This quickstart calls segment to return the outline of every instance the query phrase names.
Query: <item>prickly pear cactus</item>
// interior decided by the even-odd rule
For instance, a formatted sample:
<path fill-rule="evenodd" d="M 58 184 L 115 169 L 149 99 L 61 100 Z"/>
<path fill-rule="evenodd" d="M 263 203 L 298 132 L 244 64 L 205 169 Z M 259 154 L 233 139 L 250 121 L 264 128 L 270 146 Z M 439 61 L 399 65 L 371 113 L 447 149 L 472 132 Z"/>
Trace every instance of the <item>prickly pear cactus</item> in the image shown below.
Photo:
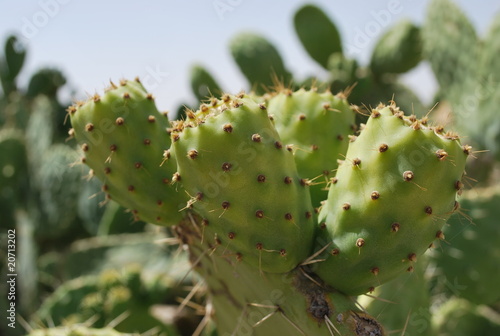
<path fill-rule="evenodd" d="M 240 33 L 231 40 L 230 45 L 231 54 L 241 71 L 248 80 L 251 87 L 256 93 L 263 94 L 267 90 L 277 84 L 276 80 L 287 83 L 291 80 L 291 74 L 287 71 L 283 61 L 276 47 L 263 37 L 252 33 Z"/>
<path fill-rule="evenodd" d="M 25 178 L 28 170 L 27 163 L 27 156 L 24 138 L 22 132 L 12 129 L 5 129 L 0 131 L 0 208 L 3 215 L 2 223 L 11 228 L 14 226 L 14 213 L 18 204 L 22 202 L 25 198 L 27 191 L 28 182 Z"/>
<path fill-rule="evenodd" d="M 329 56 L 335 53 L 342 53 L 342 48 L 340 35 L 336 27 L 324 12 L 316 6 L 309 4 L 298 9 L 294 16 L 294 26 L 297 34 L 305 49 L 313 59 L 325 68 L 328 68 Z"/>
<path fill-rule="evenodd" d="M 323 255 L 324 261 L 316 265 L 315 272 L 329 285 L 349 295 L 361 294 L 371 291 L 377 286 L 407 271 L 411 272 L 418 259 L 435 239 L 444 239 L 442 227 L 450 215 L 459 208 L 455 197 L 462 187 L 461 181 L 466 159 L 471 150 L 469 146 L 462 146 L 457 135 L 429 125 L 427 121 L 405 116 L 395 105 L 373 108 L 368 122 L 357 138 L 353 139 L 330 187 L 328 198 L 319 215 L 320 236 L 318 249 L 325 248 Z"/>
<path fill-rule="evenodd" d="M 371 57 L 370 68 L 373 73 L 378 76 L 385 73 L 403 73 L 408 71 L 415 67 L 421 61 L 422 55 L 422 44 L 420 32 L 420 28 L 416 26 L 411 22 L 407 20 L 402 20 L 396 24 L 379 39 L 375 47 Z"/>
<path fill-rule="evenodd" d="M 424 51 L 426 57 L 430 62 L 432 69 L 441 88 L 450 95 L 456 97 L 456 90 L 464 92 L 462 88 L 465 86 L 472 85 L 474 81 L 473 75 L 477 66 L 477 57 L 479 53 L 478 40 L 475 30 L 472 24 L 461 10 L 450 0 L 432 0 L 427 10 L 428 14 L 422 32 Z M 457 53 L 458 49 L 463 52 Z M 455 102 L 460 104 L 460 100 Z"/>
<path fill-rule="evenodd" d="M 35 73 L 31 78 L 28 87 L 27 96 L 33 98 L 39 95 L 44 95 L 50 98 L 54 98 L 57 93 L 58 89 L 66 83 L 66 79 L 60 71 L 56 69 L 44 68 Z"/>
<path fill-rule="evenodd" d="M 81 160 L 92 168 L 92 175 L 97 176 L 103 183 L 102 190 L 106 198 L 115 200 L 130 209 L 137 219 L 165 225 L 172 225 L 179 221 L 183 215 L 178 211 L 185 205 L 186 194 L 178 192 L 172 184 L 172 176 L 176 169 L 175 162 L 166 160 L 170 146 L 169 127 L 167 116 L 159 112 L 154 103 L 154 97 L 147 93 L 139 81 L 121 81 L 118 85 L 112 84 L 103 96 L 95 95 L 85 102 L 70 106 L 69 111 L 74 134 L 84 154 Z"/>
<path fill-rule="evenodd" d="M 98 196 L 101 192 L 102 183 L 97 179 L 91 179 L 90 181 L 86 179 L 82 179 L 81 182 L 80 191 L 77 202 L 77 209 L 78 215 L 82 222 L 83 227 L 91 234 L 95 235 L 100 228 L 99 223 L 108 205 L 102 207 L 102 198 Z M 82 171 L 82 176 L 88 176 L 89 172 L 88 167 Z"/>
<path fill-rule="evenodd" d="M 172 149 L 178 163 L 177 178 L 192 198 L 185 207 L 192 208 L 204 218 L 206 224 L 205 231 L 206 239 L 216 239 L 222 253 L 227 247 L 235 252 L 235 259 L 247 262 L 265 271 L 282 273 L 292 269 L 311 252 L 311 242 L 314 226 L 312 218 L 314 210 L 311 205 L 307 183 L 299 177 L 295 167 L 293 153 L 286 148 L 269 118 L 265 105 L 256 103 L 250 98 L 242 94 L 238 96 L 225 96 L 218 107 L 210 110 L 203 119 L 188 123 L 179 123 L 179 130 L 172 133 L 173 144 Z"/>
<path fill-rule="evenodd" d="M 498 160 L 500 156 L 500 124 L 497 112 L 497 108 L 500 98 L 498 87 L 500 82 L 499 70 L 500 62 L 497 56 L 500 51 L 500 15 L 496 15 L 489 29 L 483 38 L 478 37 L 473 25 L 464 12 L 456 4 L 449 0 L 434 0 L 429 4 L 427 17 L 422 29 L 424 56 L 429 62 L 437 80 L 440 86 L 440 98 L 450 103 L 456 127 L 465 135 L 470 137 L 476 146 L 482 149 L 488 149 L 491 156 Z"/>
<path fill-rule="evenodd" d="M 5 43 L 4 48 L 4 56 L 0 61 L 0 80 L 4 94 L 7 95 L 16 90 L 16 79 L 21 70 L 25 60 L 26 56 L 26 50 L 22 43 L 16 36 L 13 35 L 8 37 Z"/>
<path fill-rule="evenodd" d="M 405 272 L 414 270 L 417 261 L 435 239 L 444 239 L 442 227 L 448 216 L 459 208 L 455 195 L 461 192 L 465 160 L 471 152 L 470 146 L 462 146 L 458 136 L 413 115 L 407 116 L 394 104 L 375 108 L 358 136 L 352 135 L 353 112 L 342 94 L 337 96 L 312 90 L 282 91 L 261 97 L 243 93 L 212 98 L 197 110 L 186 110 L 185 119 L 170 123 L 167 134 L 164 127 L 156 129 L 144 125 L 143 111 L 152 116 L 156 108 L 138 82 L 123 81 L 120 87 L 113 87 L 102 97 L 69 110 L 75 133 L 85 156 L 85 161 L 105 183 L 112 198 L 133 211 L 141 219 L 149 220 L 157 216 L 157 207 L 151 210 L 147 195 L 133 192 L 145 186 L 153 190 L 163 183 L 164 173 L 172 183 L 161 190 L 167 208 L 177 212 L 164 212 L 157 224 L 178 224 L 172 227 L 178 240 L 188 247 L 193 269 L 203 277 L 209 296 L 206 316 L 215 321 L 219 333 L 238 334 L 247 332 L 257 336 L 275 335 L 277 330 L 290 334 L 313 335 L 385 335 L 384 328 L 369 315 L 361 311 L 348 295 L 365 293 Z M 329 187 L 328 196 L 312 190 L 315 176 L 320 176 Z M 157 140 L 163 145 L 155 147 L 156 154 L 144 151 L 146 143 L 136 144 L 136 138 Z M 112 131 L 104 132 L 103 117 L 114 121 Z M 137 108 L 130 114 L 116 114 L 117 107 Z M 124 172 L 110 176 L 119 167 L 113 166 L 116 159 Z M 100 142 L 92 142 L 95 130 L 99 130 Z M 119 133 L 124 125 L 133 138 Z M 139 175 L 142 166 L 147 167 L 148 175 Z M 337 168 L 338 157 L 345 158 Z M 317 204 L 311 202 L 311 192 Z M 172 214 L 172 221 L 165 221 Z"/>

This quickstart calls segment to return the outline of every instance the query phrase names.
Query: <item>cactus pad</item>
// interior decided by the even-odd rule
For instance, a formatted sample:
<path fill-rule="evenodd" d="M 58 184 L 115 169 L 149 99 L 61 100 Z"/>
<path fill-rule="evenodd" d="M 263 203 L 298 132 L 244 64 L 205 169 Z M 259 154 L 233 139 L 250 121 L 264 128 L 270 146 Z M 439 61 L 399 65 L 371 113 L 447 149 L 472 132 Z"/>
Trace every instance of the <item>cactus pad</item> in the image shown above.
<path fill-rule="evenodd" d="M 461 179 L 463 174 L 466 158 L 470 152 L 470 146 L 461 146 L 457 135 L 443 131 L 441 127 L 429 127 L 426 119 L 418 120 L 413 116 L 407 117 L 394 105 L 385 107 L 381 106 L 373 110 L 368 122 L 355 141 L 350 143 L 345 160 L 340 166 L 330 189 L 327 202 L 323 207 L 319 217 L 322 245 L 327 247 L 324 253 L 325 261 L 317 264 L 316 272 L 326 283 L 343 292 L 351 295 L 364 293 L 406 271 L 412 271 L 417 260 L 435 239 L 443 239 L 442 227 L 447 219 L 458 207 L 455 196 L 462 186 Z"/>
<path fill-rule="evenodd" d="M 274 45 L 263 37 L 252 33 L 241 33 L 233 38 L 230 44 L 231 53 L 239 68 L 248 80 L 253 90 L 260 94 L 264 93 L 266 88 L 271 87 L 275 84 L 274 77 L 284 82 L 288 82 L 291 77 L 290 73 L 287 71 L 282 58 Z"/>
<path fill-rule="evenodd" d="M 340 95 L 335 96 L 329 92 L 319 93 L 314 90 L 308 91 L 302 89 L 295 92 L 286 90 L 270 99 L 268 105 L 268 112 L 273 118 L 276 128 L 285 144 L 292 146 L 297 169 L 300 176 L 309 180 L 312 202 L 315 207 L 319 207 L 321 201 L 326 199 L 328 190 L 327 185 L 329 179 L 337 168 L 337 160 L 342 158 L 342 154 L 346 152 L 350 134 L 353 132 L 354 114 L 345 98 Z"/>
<path fill-rule="evenodd" d="M 375 75 L 380 75 L 384 73 L 403 73 L 408 71 L 415 67 L 421 60 L 422 56 L 422 45 L 420 33 L 420 28 L 416 26 L 407 20 L 402 20 L 395 25 L 383 35 L 377 43 L 372 54 L 370 68 Z"/>
<path fill-rule="evenodd" d="M 313 5 L 308 4 L 302 7 L 295 13 L 294 20 L 294 26 L 299 39 L 310 56 L 323 67 L 327 69 L 329 56 L 334 53 L 342 53 L 342 48 L 340 35 L 335 25 L 321 9 Z"/>
<path fill-rule="evenodd" d="M 310 202 L 308 187 L 298 176 L 293 159 L 293 155 L 282 142 L 271 121 L 264 105 L 256 103 L 247 96 L 241 94 L 236 97 L 227 95 L 219 101 L 214 100 L 211 109 L 204 105 L 192 121 L 179 125 L 178 132 L 174 132 L 172 149 L 178 161 L 179 170 L 175 175 L 192 198 L 187 204 L 204 218 L 205 239 L 215 239 L 220 251 L 234 251 L 236 260 L 244 260 L 268 272 L 286 272 L 292 269 L 310 253 L 314 225 L 312 219 L 313 209 Z"/>
<path fill-rule="evenodd" d="M 113 84 L 102 97 L 96 95 L 84 103 L 76 104 L 68 109 L 76 138 L 84 153 L 83 161 L 92 168 L 94 174 L 104 183 L 102 188 L 107 197 L 132 210 L 135 217 L 141 220 L 164 225 L 175 224 L 182 218 L 179 210 L 186 201 L 183 193 L 179 193 L 172 185 L 171 177 L 175 169 L 175 160 L 170 160 L 162 165 L 164 160 L 163 153 L 170 148 L 170 138 L 167 130 L 169 126 L 166 114 L 160 113 L 155 106 L 153 96 L 147 93 L 141 83 L 137 81 L 123 81 L 117 86 Z"/>

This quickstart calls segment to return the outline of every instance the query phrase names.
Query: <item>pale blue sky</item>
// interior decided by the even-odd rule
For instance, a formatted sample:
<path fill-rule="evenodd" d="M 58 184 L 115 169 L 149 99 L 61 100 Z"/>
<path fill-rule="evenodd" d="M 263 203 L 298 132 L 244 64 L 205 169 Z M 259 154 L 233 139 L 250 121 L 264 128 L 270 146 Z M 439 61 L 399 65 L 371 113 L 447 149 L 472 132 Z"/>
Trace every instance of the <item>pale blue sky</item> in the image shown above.
<path fill-rule="evenodd" d="M 102 91 L 109 79 L 132 78 L 139 74 L 148 88 L 156 96 L 160 110 L 174 109 L 182 102 L 195 102 L 189 87 L 189 66 L 197 62 L 207 66 L 226 91 L 235 92 L 248 86 L 231 57 L 228 47 L 229 40 L 237 33 L 243 31 L 253 31 L 264 35 L 278 47 L 288 67 L 299 79 L 311 74 L 325 77 L 325 72 L 307 56 L 294 32 L 292 21 L 293 14 L 302 4 L 311 3 L 319 5 L 339 27 L 345 48 L 357 41 L 360 47 L 354 56 L 362 63 L 366 63 L 377 37 L 383 30 L 402 18 L 408 18 L 417 23 L 423 22 L 428 0 L 372 0 L 368 1 L 302 0 L 273 1 L 267 0 L 201 0 L 185 1 L 163 0 L 123 1 L 86 0 L 0 0 L 0 37 L 2 44 L 9 33 L 17 32 L 21 35 L 29 50 L 29 56 L 21 77 L 21 85 L 25 84 L 30 73 L 42 67 L 51 66 L 61 69 L 68 78 L 70 86 L 82 94 Z M 500 0 L 469 1 L 455 0 L 471 19 L 481 34 L 486 30 L 495 13 L 500 12 Z M 431 97 L 435 88 L 435 82 L 427 66 L 423 64 L 403 79 L 424 99 Z M 372 31 L 378 35 L 365 41 L 360 38 L 360 34 Z M 224 13 L 219 8 L 227 8 Z"/>

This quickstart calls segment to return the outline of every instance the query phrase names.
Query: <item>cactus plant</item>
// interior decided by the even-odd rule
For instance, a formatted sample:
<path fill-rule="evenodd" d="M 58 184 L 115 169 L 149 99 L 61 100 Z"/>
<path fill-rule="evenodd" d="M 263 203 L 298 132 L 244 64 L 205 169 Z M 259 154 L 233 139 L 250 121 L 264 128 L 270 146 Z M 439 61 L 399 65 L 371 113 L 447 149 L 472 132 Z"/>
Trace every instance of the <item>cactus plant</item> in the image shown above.
<path fill-rule="evenodd" d="M 24 63 L 26 56 L 26 51 L 24 46 L 15 35 L 12 35 L 7 38 L 4 48 L 5 55 L 0 60 L 0 80 L 5 97 L 17 89 L 16 78 L 20 72 Z"/>
<path fill-rule="evenodd" d="M 312 224 L 313 209 L 311 205 L 307 186 L 301 180 L 295 168 L 293 154 L 284 147 L 278 134 L 269 118 L 265 106 L 255 103 L 251 98 L 241 95 L 237 97 L 223 96 L 222 105 L 193 124 L 183 123 L 179 131 L 175 130 L 172 135 L 174 141 L 172 148 L 176 158 L 182 186 L 193 199 L 187 204 L 207 220 L 206 232 L 207 236 L 217 235 L 222 244 L 234 251 L 236 259 L 243 259 L 267 272 L 287 272 L 296 266 L 301 259 L 305 259 L 311 251 L 310 242 L 314 228 Z M 266 169 L 266 163 L 274 161 L 273 169 Z M 288 233 L 282 236 L 283 231 Z"/>
<path fill-rule="evenodd" d="M 3 215 L 2 221 L 5 221 L 5 227 L 14 228 L 14 213 L 17 206 L 22 200 L 26 199 L 27 182 L 24 178 L 28 171 L 26 147 L 24 138 L 22 132 L 10 129 L 5 129 L 0 131 L 0 158 L 0 208 Z"/>
<path fill-rule="evenodd" d="M 298 9 L 294 16 L 294 26 L 298 36 L 305 49 L 313 59 L 325 68 L 328 68 L 329 56 L 335 53 L 342 53 L 342 48 L 340 35 L 335 25 L 321 9 L 313 5 L 308 4 Z"/>
<path fill-rule="evenodd" d="M 176 222 L 167 220 L 168 216 L 177 220 L 176 234 L 189 248 L 194 269 L 205 278 L 216 313 L 215 319 L 219 332 L 240 332 L 249 326 L 251 312 L 256 308 L 267 309 L 270 321 L 277 327 L 294 332 L 323 335 L 336 328 L 343 335 L 363 335 L 360 330 L 370 329 L 373 335 L 384 335 L 383 328 L 371 317 L 359 311 L 346 295 L 365 293 L 405 271 L 413 269 L 413 265 L 433 240 L 442 238 L 441 227 L 448 216 L 457 208 L 456 195 L 462 188 L 461 178 L 470 146 L 461 145 L 457 135 L 438 126 L 431 127 L 428 120 L 406 115 L 394 104 L 376 108 L 358 136 L 352 136 L 348 148 L 338 146 L 337 132 L 347 139 L 353 116 L 344 97 L 335 97 L 329 93 L 283 90 L 263 99 L 241 93 L 235 96 L 227 94 L 202 105 L 197 111 L 187 111 L 185 120 L 175 121 L 169 129 L 171 140 L 160 133 L 166 130 L 142 126 L 145 112 L 151 116 L 157 109 L 139 82 L 122 80 L 120 86 L 112 85 L 97 102 L 93 98 L 68 108 L 74 133 L 84 155 L 84 160 L 109 187 L 111 197 L 126 206 L 133 205 L 139 217 L 151 219 L 158 224 L 170 226 Z M 317 171 L 297 168 L 328 162 L 325 169 L 334 170 L 338 154 L 345 150 L 345 160 L 330 183 L 330 191 L 321 209 L 318 220 L 310 199 L 310 183 Z M 320 144 L 326 149 L 306 159 L 301 158 L 287 142 L 307 140 L 321 124 L 339 125 L 339 130 L 333 132 L 332 143 Z M 130 182 L 139 191 L 141 186 L 163 184 L 157 176 L 171 173 L 172 186 L 164 187 L 169 196 L 161 198 L 168 208 L 176 207 L 181 212 L 164 212 L 159 220 L 146 195 L 125 188 Z M 151 153 L 122 136 L 119 127 L 126 125 L 142 139 L 161 142 Z M 105 174 L 110 161 L 119 160 L 126 173 Z M 255 335 L 272 335 L 272 328 L 258 328 L 267 318 L 253 321 Z M 105 119 L 122 121 L 106 132 L 99 126 Z M 116 106 L 143 107 L 134 113 L 117 111 Z M 132 162 L 139 162 L 148 169 L 148 176 L 143 175 Z M 319 126 L 299 127 L 306 120 Z M 93 141 L 92 132 L 98 130 L 100 141 Z M 284 303 L 275 296 L 274 291 L 285 295 Z M 132 182 L 130 174 L 138 174 L 142 179 Z M 394 237 L 386 247 L 387 236 Z M 117 153 L 123 147 L 131 150 Z"/>
<path fill-rule="evenodd" d="M 131 209 L 136 218 L 152 222 L 164 223 L 175 222 L 181 218 L 179 211 L 182 207 L 184 198 L 177 195 L 175 188 L 171 183 L 172 176 L 176 168 L 171 162 L 165 159 L 169 156 L 170 139 L 167 134 L 168 124 L 167 116 L 156 109 L 153 96 L 145 92 L 141 83 L 137 81 L 122 81 L 117 87 L 113 84 L 104 96 L 95 95 L 87 103 L 70 107 L 69 112 L 74 128 L 74 134 L 80 142 L 83 152 L 88 153 L 83 160 L 92 167 L 92 174 L 98 176 L 103 183 L 102 189 L 108 199 L 113 199 Z M 135 167 L 135 174 L 130 175 L 123 167 Z M 163 187 L 157 189 L 157 183 L 161 183 Z M 149 185 L 143 185 L 144 181 L 149 181 Z M 165 158 L 161 155 L 155 155 L 163 152 Z"/>
<path fill-rule="evenodd" d="M 17 312 L 23 316 L 28 316 L 36 310 L 42 298 L 60 282 L 56 267 L 48 270 L 37 269 L 38 259 L 42 254 L 54 255 L 62 261 L 61 252 L 66 250 L 73 241 L 97 233 L 105 207 L 99 205 L 103 198 L 91 196 L 101 192 L 101 184 L 97 189 L 81 177 L 88 174 L 88 168 L 78 169 L 72 168 L 79 158 L 75 155 L 76 151 L 66 143 L 68 129 L 64 123 L 67 103 L 61 103 L 58 98 L 58 94 L 66 79 L 61 72 L 52 68 L 42 68 L 29 78 L 28 87 L 18 86 L 17 79 L 22 72 L 27 51 L 14 35 L 6 40 L 4 51 L 0 56 L 0 78 L 3 86 L 0 95 L 0 206 L 2 228 L 16 229 L 18 241 L 16 255 L 18 259 L 20 279 L 18 283 L 19 291 L 24 294 L 16 302 Z M 5 325 L 1 325 L 0 334 L 13 332 Z M 143 230 L 145 224 L 134 225 L 135 230 Z M 17 328 L 12 335 L 20 335 L 22 328 Z M 1 299 L 0 305 L 5 306 L 5 300 Z M 127 228 L 113 231 L 126 232 Z M 2 270 L 6 265 L 2 262 Z"/>
<path fill-rule="evenodd" d="M 19 232 L 21 288 L 28 295 L 21 298 L 19 310 L 25 317 L 40 305 L 36 298 L 49 297 L 30 321 L 33 326 L 39 318 L 67 326 L 33 331 L 29 334 L 114 334 L 137 331 L 173 335 L 297 335 L 476 334 L 497 334 L 499 302 L 496 287 L 497 238 L 494 219 L 499 186 L 487 190 L 465 191 L 469 177 L 463 174 L 466 156 L 479 156 L 469 173 L 495 185 L 495 159 L 499 131 L 495 116 L 498 18 L 486 36 L 479 38 L 465 16 L 447 0 L 434 0 L 423 30 L 408 21 L 399 21 L 376 42 L 368 67 L 345 55 L 336 26 L 320 8 L 309 4 L 298 9 L 293 19 L 296 32 L 308 55 L 326 70 L 327 80 L 292 78 L 276 48 L 265 37 L 252 33 L 237 35 L 230 44 L 232 55 L 253 93 L 226 94 L 205 67 L 194 65 L 191 76 L 193 94 L 203 103 L 194 109 L 184 107 L 178 121 L 169 120 L 156 108 L 153 96 L 137 81 L 124 81 L 67 109 L 79 155 L 66 145 L 65 115 L 56 95 L 65 78 L 58 70 L 42 69 L 32 77 L 26 91 L 17 87 L 16 76 L 21 71 L 25 52 L 10 38 L 0 66 L 5 95 L 0 98 L 0 139 L 17 139 L 23 169 L 12 168 L 19 158 L 0 140 L 2 171 L 2 213 Z M 415 67 L 421 59 L 422 43 L 441 87 L 437 98 L 447 100 L 455 111 L 453 121 L 463 134 L 495 155 L 482 155 L 461 141 L 468 139 L 430 123 L 426 115 L 434 116 L 397 77 Z M 470 50 L 457 53 L 446 43 L 458 41 L 461 31 Z M 172 254 L 178 249 L 153 242 L 158 239 L 179 244 L 180 259 Z M 141 264 L 140 270 L 125 271 L 131 261 Z M 483 78 L 486 89 L 478 92 L 473 85 Z M 92 328 L 78 324 L 93 316 Z M 170 279 L 166 283 L 157 277 L 158 271 Z"/>
<path fill-rule="evenodd" d="M 370 69 L 376 76 L 381 74 L 404 73 L 412 69 L 421 61 L 422 55 L 422 45 L 420 33 L 420 28 L 405 19 L 397 23 L 380 38 L 373 51 L 370 63 Z"/>
<path fill-rule="evenodd" d="M 398 81 L 397 75 L 411 70 L 421 61 L 422 49 L 420 28 L 408 21 L 403 20 L 387 31 L 377 42 L 371 57 L 371 64 L 367 67 L 358 66 L 357 60 L 345 57 L 339 32 L 335 24 L 322 9 L 313 4 L 306 4 L 296 10 L 293 20 L 294 28 L 299 40 L 309 56 L 330 73 L 330 78 L 325 82 L 314 75 L 301 80 L 295 79 L 285 66 L 285 62 L 275 46 L 263 36 L 254 33 L 244 32 L 235 35 L 230 42 L 231 53 L 242 74 L 247 78 L 249 91 L 253 91 L 260 95 L 270 91 L 281 83 L 293 89 L 319 87 L 336 93 L 343 90 L 350 92 L 350 102 L 360 106 L 376 107 L 379 103 L 386 103 L 395 98 L 404 111 L 425 111 L 420 99 L 407 87 Z M 200 83 L 212 89 L 211 94 L 217 95 L 218 85 L 211 79 L 211 75 L 194 66 L 196 70 L 191 73 L 191 83 Z M 194 96 L 199 97 L 198 86 L 192 85 Z M 357 123 L 364 122 L 363 114 L 357 114 Z M 180 107 L 177 116 L 184 116 L 184 108 Z"/>
<path fill-rule="evenodd" d="M 453 111 L 454 122 L 464 135 L 470 136 L 476 147 L 491 150 L 490 155 L 498 160 L 500 151 L 500 125 L 496 108 L 500 98 L 498 87 L 500 63 L 497 56 L 500 50 L 499 38 L 500 34 L 500 14 L 495 17 L 487 34 L 483 39 L 478 37 L 474 27 L 463 11 L 450 0 L 433 0 L 428 9 L 428 14 L 423 29 L 423 35 L 424 57 L 429 61 L 440 87 L 439 97 L 449 102 Z"/>
<path fill-rule="evenodd" d="M 261 94 L 276 84 L 276 80 L 287 83 L 291 80 L 291 75 L 286 69 L 284 62 L 275 46 L 262 36 L 251 33 L 240 33 L 231 40 L 230 45 L 231 54 L 241 71 L 248 80 L 251 87 L 256 93 Z"/>

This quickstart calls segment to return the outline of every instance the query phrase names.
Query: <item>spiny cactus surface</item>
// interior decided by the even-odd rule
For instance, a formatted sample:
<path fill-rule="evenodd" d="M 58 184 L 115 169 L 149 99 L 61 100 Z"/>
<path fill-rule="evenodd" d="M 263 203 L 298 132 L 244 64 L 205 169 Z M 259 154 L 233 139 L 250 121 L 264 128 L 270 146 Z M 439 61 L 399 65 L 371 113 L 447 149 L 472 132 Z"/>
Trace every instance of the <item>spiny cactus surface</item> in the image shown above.
<path fill-rule="evenodd" d="M 179 211 L 183 205 L 183 193 L 177 193 L 172 183 L 172 176 L 176 169 L 174 161 L 165 161 L 164 154 L 170 147 L 170 138 L 168 133 L 169 123 L 166 115 L 159 112 L 155 105 L 153 96 L 147 93 L 139 81 L 122 81 L 118 86 L 112 85 L 102 97 L 95 95 L 84 103 L 77 104 L 69 108 L 69 112 L 75 135 L 84 154 L 82 160 L 92 168 L 92 174 L 96 175 L 103 183 L 102 190 L 107 198 L 115 200 L 130 209 L 137 219 L 165 225 L 175 224 L 182 216 Z"/>
<path fill-rule="evenodd" d="M 343 95 L 334 95 L 330 92 L 321 93 L 314 90 L 308 91 L 301 89 L 297 91 L 285 90 L 271 98 L 268 103 L 268 112 L 273 119 L 276 128 L 283 142 L 291 147 L 299 175 L 308 180 L 313 206 L 319 207 L 321 201 L 326 199 L 329 179 L 333 176 L 338 165 L 338 161 L 346 151 L 350 136 L 354 130 L 354 113 Z"/>
<path fill-rule="evenodd" d="M 315 271 L 326 282 L 344 293 L 352 295 L 364 293 L 406 271 L 412 271 L 417 260 L 435 239 L 444 239 L 442 228 L 447 218 L 459 207 L 455 197 L 462 187 L 461 181 L 466 159 L 470 151 L 470 147 L 461 145 L 457 135 L 445 132 L 439 127 L 430 127 L 425 120 L 418 120 L 413 116 L 407 117 L 394 105 L 373 109 L 369 120 L 359 136 L 351 142 L 344 159 L 330 187 L 328 198 L 319 215 L 321 235 L 327 247 L 324 253 L 326 261 L 317 264 Z"/>
<path fill-rule="evenodd" d="M 219 107 L 210 109 L 210 113 L 196 123 L 183 124 L 183 128 L 178 132 L 174 131 L 172 135 L 173 143 L 172 149 L 177 159 L 181 184 L 192 197 L 186 207 L 191 207 L 205 219 L 205 234 L 209 240 L 215 234 L 221 250 L 230 249 L 236 253 L 235 258 L 252 264 L 267 272 L 285 272 L 290 270 L 309 255 L 314 229 L 312 207 L 306 182 L 299 177 L 295 167 L 293 153 L 286 148 L 269 118 L 265 106 L 257 103 L 245 95 L 238 96 L 226 96 Z"/>

